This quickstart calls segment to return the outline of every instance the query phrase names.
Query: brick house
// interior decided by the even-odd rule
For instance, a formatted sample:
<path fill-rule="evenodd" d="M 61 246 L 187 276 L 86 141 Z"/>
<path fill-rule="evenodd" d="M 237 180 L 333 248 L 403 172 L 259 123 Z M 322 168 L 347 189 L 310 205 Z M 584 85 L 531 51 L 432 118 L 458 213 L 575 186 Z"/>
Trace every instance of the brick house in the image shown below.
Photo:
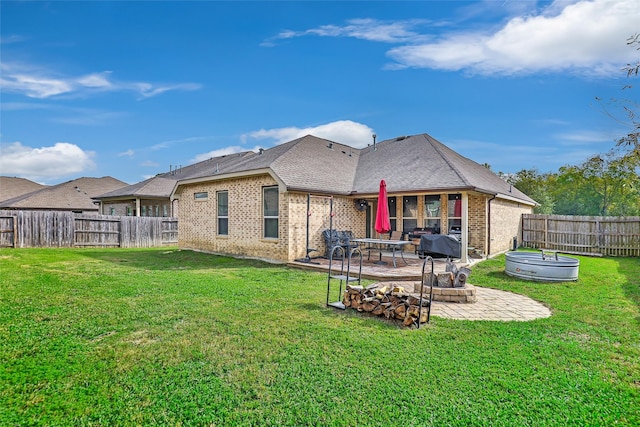
<path fill-rule="evenodd" d="M 214 174 L 220 166 L 225 167 L 230 163 L 241 158 L 248 153 L 239 153 L 207 160 L 183 167 L 170 168 L 169 172 L 159 174 L 146 180 L 119 188 L 115 190 L 97 195 L 94 199 L 100 203 L 100 213 L 104 215 L 162 217 L 177 217 L 179 213 L 176 204 L 176 200 L 170 200 L 170 196 L 178 180 L 207 175 Z"/>
<path fill-rule="evenodd" d="M 386 180 L 392 228 L 406 233 L 417 227 L 427 227 L 435 233 L 448 233 L 452 230 L 460 230 L 462 247 L 473 247 L 484 255 L 492 255 L 508 250 L 519 233 L 522 213 L 531 213 L 536 202 L 481 165 L 460 155 L 426 134 L 389 139 L 361 150 L 309 135 L 257 153 L 247 152 L 208 160 L 217 167 L 179 180 L 170 198 L 179 202 L 179 246 L 184 248 L 267 259 L 284 262 L 304 257 L 307 249 L 306 230 L 309 221 L 310 247 L 318 249 L 317 256 L 324 252 L 323 230 L 332 225 L 334 229 L 352 231 L 358 237 L 378 237 L 373 228 L 380 179 Z M 331 197 L 311 197 L 307 208 L 308 194 Z M 466 262 L 467 251 L 462 252 Z"/>
<path fill-rule="evenodd" d="M 89 177 L 79 178 L 59 184 L 50 186 L 41 186 L 35 190 L 0 202 L 0 209 L 13 210 L 43 210 L 70 211 L 76 213 L 99 214 L 99 206 L 95 204 L 93 198 L 100 193 L 117 189 L 125 186 L 128 184 L 109 176 L 97 178 Z"/>

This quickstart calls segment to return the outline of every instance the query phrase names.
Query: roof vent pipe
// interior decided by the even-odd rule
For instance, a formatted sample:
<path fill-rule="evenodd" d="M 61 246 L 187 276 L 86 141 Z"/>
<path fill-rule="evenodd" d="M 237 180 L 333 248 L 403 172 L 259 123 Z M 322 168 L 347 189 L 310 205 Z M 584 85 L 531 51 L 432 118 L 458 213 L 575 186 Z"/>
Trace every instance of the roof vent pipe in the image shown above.
<path fill-rule="evenodd" d="M 376 140 L 377 136 L 375 133 L 372 135 L 373 141 L 373 146 L 374 152 L 377 148 L 376 147 Z"/>
<path fill-rule="evenodd" d="M 262 155 L 264 151 L 264 149 L 262 148 L 259 149 L 259 154 Z"/>

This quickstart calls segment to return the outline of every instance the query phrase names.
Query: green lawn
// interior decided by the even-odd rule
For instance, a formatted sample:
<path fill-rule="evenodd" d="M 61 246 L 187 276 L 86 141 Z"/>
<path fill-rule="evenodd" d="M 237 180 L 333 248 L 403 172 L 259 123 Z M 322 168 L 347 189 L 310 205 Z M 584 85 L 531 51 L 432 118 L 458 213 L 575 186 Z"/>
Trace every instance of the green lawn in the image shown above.
<path fill-rule="evenodd" d="M 405 329 L 357 313 L 324 308 L 327 276 L 263 263 L 171 249 L 135 250 L 1 249 L 0 254 L 0 425 L 104 425 L 317 425 L 444 426 L 640 425 L 640 259 L 581 258 L 579 282 L 555 284 L 522 281 L 504 276 L 504 257 L 482 263 L 473 269 L 471 283 L 521 293 L 548 304 L 554 315 L 531 322 L 473 322 L 437 318 L 418 330 Z"/>

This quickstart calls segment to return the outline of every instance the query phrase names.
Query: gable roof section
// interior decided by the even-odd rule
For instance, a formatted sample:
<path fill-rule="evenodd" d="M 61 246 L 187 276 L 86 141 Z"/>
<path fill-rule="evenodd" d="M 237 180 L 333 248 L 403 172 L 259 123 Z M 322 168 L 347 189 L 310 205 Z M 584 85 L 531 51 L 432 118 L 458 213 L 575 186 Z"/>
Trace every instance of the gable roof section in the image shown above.
<path fill-rule="evenodd" d="M 92 197 L 105 191 L 110 191 L 128 185 L 124 182 L 111 177 L 93 178 L 87 177 L 83 177 L 53 186 L 46 187 L 42 189 L 20 196 L 0 202 L 0 208 L 17 209 L 36 209 L 69 210 L 97 211 L 98 207 L 92 202 Z"/>
<path fill-rule="evenodd" d="M 329 192 L 333 194 L 351 194 L 353 181 L 359 158 L 359 151 L 348 146 L 327 140 L 308 135 L 297 140 L 283 153 L 268 165 L 290 190 L 304 191 Z"/>
<path fill-rule="evenodd" d="M 362 150 L 354 182 L 354 192 L 361 194 L 377 194 L 379 187 L 379 183 L 382 178 L 386 181 L 388 192 L 418 192 L 426 189 L 436 191 L 476 191 L 516 199 L 528 204 L 536 204 L 533 200 L 502 179 L 485 167 L 457 153 L 427 134 L 413 135 L 386 140 Z"/>
<path fill-rule="evenodd" d="M 101 194 L 95 197 L 95 199 L 116 198 L 135 196 L 136 197 L 151 197 L 149 198 L 160 197 L 166 194 L 170 194 L 176 181 L 175 179 L 168 179 L 161 176 L 156 176 L 135 184 L 119 188 L 113 191 Z"/>
<path fill-rule="evenodd" d="M 232 166 L 241 161 L 256 154 L 253 152 L 241 152 L 208 159 L 188 166 L 176 168 L 175 170 L 157 175 L 146 180 L 95 196 L 94 199 L 103 200 L 109 199 L 138 198 L 168 198 L 172 192 L 177 181 L 205 176 L 211 176 L 229 171 Z"/>
<path fill-rule="evenodd" d="M 247 156 L 223 169 L 218 174 L 196 175 L 180 180 L 179 184 L 222 179 L 240 175 L 246 175 L 254 173 L 272 173 L 288 190 L 350 195 L 352 190 L 352 186 L 358 160 L 359 150 L 342 144 L 313 136 L 308 135 Z"/>
<path fill-rule="evenodd" d="M 14 177 L 0 176 L 0 201 L 7 200 L 33 192 L 46 187 L 46 186 L 27 179 Z"/>

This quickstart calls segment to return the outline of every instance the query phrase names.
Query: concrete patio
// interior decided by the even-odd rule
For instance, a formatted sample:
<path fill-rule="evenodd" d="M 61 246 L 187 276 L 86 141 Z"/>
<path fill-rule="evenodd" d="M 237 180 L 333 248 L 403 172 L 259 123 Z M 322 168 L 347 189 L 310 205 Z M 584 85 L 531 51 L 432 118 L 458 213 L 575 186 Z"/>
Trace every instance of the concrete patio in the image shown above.
<path fill-rule="evenodd" d="M 475 286 L 477 301 L 473 303 L 461 303 L 437 301 L 433 301 L 431 315 L 443 318 L 477 321 L 481 320 L 490 321 L 528 321 L 552 316 L 551 310 L 543 304 L 528 297 L 510 292 Z M 420 281 L 423 261 L 413 254 L 405 253 L 406 265 L 401 259 L 396 259 L 397 267 L 393 267 L 391 256 L 383 256 L 382 260 L 387 264 L 374 264 L 379 258 L 372 256 L 369 261 L 364 255 L 362 265 L 362 278 L 386 282 L 412 282 Z M 288 264 L 293 267 L 328 272 L 329 266 L 329 260 L 324 258 L 318 258 L 305 262 L 295 261 Z M 434 263 L 435 273 L 445 272 L 446 258 L 435 258 Z M 470 268 L 483 259 L 473 259 L 471 264 L 456 263 L 458 268 L 465 266 Z M 360 263 L 352 260 L 351 272 L 357 272 Z M 332 267 L 340 270 L 340 261 Z M 426 267 L 426 271 L 430 273 L 430 262 Z M 468 282 L 473 284 L 473 272 Z"/>
<path fill-rule="evenodd" d="M 382 260 L 385 264 L 378 264 L 379 258 L 378 254 L 371 254 L 371 258 L 369 261 L 365 252 L 362 262 L 362 278 L 366 279 L 384 281 L 417 281 L 421 280 L 421 273 L 424 260 L 413 253 L 409 252 L 405 252 L 404 257 L 406 264 L 398 254 L 396 257 L 396 263 L 397 267 L 393 267 L 393 258 L 389 255 L 383 255 Z M 328 272 L 329 266 L 329 260 L 325 258 L 316 258 L 306 262 L 296 261 L 288 263 L 289 266 L 307 269 Z M 445 272 L 446 262 L 446 258 L 434 258 L 434 273 L 440 273 Z M 359 260 L 352 258 L 350 271 L 357 274 L 359 266 Z M 482 259 L 472 259 L 473 262 L 464 264 L 456 261 L 457 268 L 465 266 L 470 267 Z M 334 261 L 332 267 L 334 271 L 340 271 L 341 261 Z M 425 271 L 430 272 L 430 262 Z M 347 266 L 345 261 L 345 271 Z"/>

